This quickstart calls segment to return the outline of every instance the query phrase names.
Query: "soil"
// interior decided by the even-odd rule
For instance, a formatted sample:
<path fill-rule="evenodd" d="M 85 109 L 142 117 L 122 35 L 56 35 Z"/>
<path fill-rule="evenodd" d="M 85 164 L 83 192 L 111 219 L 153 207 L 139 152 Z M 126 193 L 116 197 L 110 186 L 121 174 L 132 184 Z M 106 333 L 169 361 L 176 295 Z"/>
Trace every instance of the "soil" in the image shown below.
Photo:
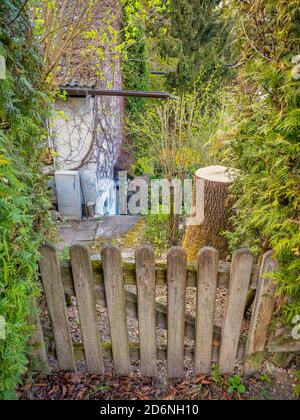
<path fill-rule="evenodd" d="M 250 378 L 240 378 L 246 390 L 242 395 L 237 392 L 228 393 L 228 377 L 221 378 L 217 376 L 212 377 L 200 376 L 182 381 L 170 381 L 166 383 L 148 378 L 143 378 L 134 372 L 130 377 L 118 378 L 114 376 L 112 368 L 105 376 L 89 376 L 83 373 L 58 373 L 50 376 L 38 375 L 21 387 L 18 391 L 20 399 L 27 400 L 152 400 L 292 400 L 297 399 L 294 393 L 294 386 L 295 380 L 293 374 L 289 371 L 284 371 L 271 368 L 272 372 L 269 377 L 266 373 Z M 264 370 L 268 371 L 269 367 L 265 366 Z"/>

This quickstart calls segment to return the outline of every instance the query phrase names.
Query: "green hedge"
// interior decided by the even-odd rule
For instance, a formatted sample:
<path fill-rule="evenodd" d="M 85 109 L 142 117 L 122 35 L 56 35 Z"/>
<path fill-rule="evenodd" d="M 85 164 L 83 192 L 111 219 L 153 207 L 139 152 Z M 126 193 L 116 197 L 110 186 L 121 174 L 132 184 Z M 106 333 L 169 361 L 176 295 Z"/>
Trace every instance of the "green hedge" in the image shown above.
<path fill-rule="evenodd" d="M 148 54 L 145 39 L 145 23 L 142 18 L 138 21 L 136 21 L 141 6 L 138 2 L 131 0 L 122 0 L 124 16 L 123 23 L 123 35 L 122 40 L 125 52 L 124 50 L 122 65 L 122 76 L 124 88 L 128 90 L 149 90 L 149 81 Z M 139 119 L 143 113 L 146 105 L 149 100 L 141 98 L 126 98 L 126 112 L 129 118 Z"/>
<path fill-rule="evenodd" d="M 232 112 L 233 127 L 227 137 L 227 164 L 240 169 L 240 175 L 233 189 L 236 199 L 234 223 L 236 230 L 230 237 L 233 248 L 242 245 L 250 246 L 257 253 L 270 248 L 274 250 L 280 264 L 280 271 L 277 277 L 279 289 L 288 299 L 283 311 L 286 320 L 291 321 L 294 316 L 300 313 L 300 188 L 300 44 L 300 9 L 298 0 L 268 0 L 252 2 L 240 2 L 236 0 L 230 2 L 230 14 L 235 17 L 235 31 L 234 36 L 239 56 L 237 87 L 233 95 Z"/>
<path fill-rule="evenodd" d="M 16 398 L 15 390 L 27 369 L 30 352 L 28 341 L 31 331 L 26 321 L 31 309 L 30 303 L 33 296 L 38 295 L 37 269 L 38 249 L 48 226 L 48 211 L 49 205 L 47 189 L 47 180 L 42 174 L 41 156 L 45 137 L 43 126 L 48 109 L 48 98 L 40 80 L 41 58 L 34 45 L 32 30 L 27 12 L 22 6 L 24 2 L 20 0 L 9 1 L 2 0 L 0 6 L 0 55 L 5 56 L 7 73 L 5 80 L 0 80 L 0 314 L 6 320 L 6 340 L 0 340 L 0 399 Z"/>

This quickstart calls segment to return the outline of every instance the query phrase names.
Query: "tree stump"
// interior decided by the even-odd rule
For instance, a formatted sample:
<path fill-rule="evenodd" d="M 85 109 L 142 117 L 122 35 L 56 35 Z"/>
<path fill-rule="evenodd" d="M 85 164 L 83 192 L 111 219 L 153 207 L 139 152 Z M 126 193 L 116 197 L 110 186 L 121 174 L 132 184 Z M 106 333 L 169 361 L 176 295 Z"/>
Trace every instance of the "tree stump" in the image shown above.
<path fill-rule="evenodd" d="M 232 200 L 229 194 L 228 189 L 229 185 L 236 179 L 237 171 L 219 165 L 202 168 L 196 171 L 196 178 L 203 179 L 205 183 L 204 188 L 204 222 L 200 225 L 187 225 L 187 227 L 183 242 L 183 247 L 187 250 L 188 260 L 191 261 L 196 260 L 198 252 L 203 246 L 212 246 L 218 250 L 221 259 L 225 259 L 227 255 L 228 245 L 227 240 L 222 233 L 230 228 L 229 218 L 231 214 Z"/>

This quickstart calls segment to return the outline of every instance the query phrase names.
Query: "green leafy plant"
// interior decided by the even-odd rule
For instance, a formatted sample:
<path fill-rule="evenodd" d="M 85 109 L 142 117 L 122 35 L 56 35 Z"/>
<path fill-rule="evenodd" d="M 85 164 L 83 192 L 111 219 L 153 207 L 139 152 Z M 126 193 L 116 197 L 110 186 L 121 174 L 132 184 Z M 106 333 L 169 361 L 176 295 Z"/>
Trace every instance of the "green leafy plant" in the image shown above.
<path fill-rule="evenodd" d="M 211 369 L 212 373 L 211 375 L 213 380 L 215 384 L 219 386 L 223 385 L 224 381 L 224 379 L 222 375 L 220 373 L 220 369 L 218 364 L 214 364 Z"/>
<path fill-rule="evenodd" d="M 295 397 L 298 398 L 300 397 L 300 370 L 296 370 L 298 371 L 295 371 L 296 384 L 295 385 L 293 392 Z"/>
<path fill-rule="evenodd" d="M 146 223 L 143 235 L 143 241 L 144 241 L 153 245 L 155 252 L 157 257 L 164 253 L 168 249 L 170 232 L 169 233 L 168 215 L 167 215 L 161 213 L 157 215 L 149 214 L 145 216 L 145 221 Z"/>
<path fill-rule="evenodd" d="M 260 254 L 272 248 L 279 263 L 279 271 L 275 277 L 279 285 L 278 292 L 288 297 L 281 313 L 286 321 L 290 322 L 294 316 L 300 313 L 300 234 L 299 225 L 300 203 L 300 150 L 299 146 L 300 128 L 300 79 L 297 75 L 297 58 L 300 52 L 299 39 L 300 34 L 299 23 L 300 12 L 298 0 L 290 0 L 243 2 L 234 0 L 227 3 L 229 16 L 235 15 L 235 24 L 233 34 L 239 57 L 237 88 L 228 92 L 229 111 L 228 127 L 223 137 L 225 148 L 225 164 L 240 170 L 240 175 L 230 190 L 235 197 L 233 224 L 234 232 L 228 234 L 232 250 L 242 246 L 250 248 L 255 254 Z"/>
<path fill-rule="evenodd" d="M 260 376 L 260 381 L 267 383 L 271 383 L 271 379 L 270 378 L 267 374 L 264 374 Z"/>
<path fill-rule="evenodd" d="M 183 180 L 192 176 L 196 168 L 215 162 L 217 145 L 216 133 L 220 127 L 223 111 L 221 101 L 222 92 L 216 93 L 214 87 L 215 82 L 212 78 L 208 83 L 192 93 L 187 93 L 174 100 L 170 100 L 148 110 L 142 121 L 132 122 L 131 129 L 135 134 L 136 159 L 143 164 L 146 160 L 149 164 L 142 166 L 152 172 L 144 174 L 150 176 L 161 177 L 170 181 L 174 179 Z M 170 211 L 169 217 L 170 231 L 171 235 L 169 239 L 172 245 L 179 245 L 179 216 Z"/>
<path fill-rule="evenodd" d="M 166 7 L 161 13 L 161 17 L 154 25 L 154 44 L 165 68 L 170 62 L 172 66 L 167 76 L 167 87 L 179 93 L 184 93 L 193 90 L 195 83 L 201 85 L 209 80 L 212 74 L 216 74 L 220 82 L 229 77 L 231 70 L 231 64 L 235 60 L 231 57 L 233 49 L 228 45 L 231 26 L 230 22 L 224 22 L 222 15 L 222 0 L 205 0 L 192 2 L 188 0 L 169 0 Z"/>
<path fill-rule="evenodd" d="M 265 387 L 262 391 L 262 395 L 265 400 L 271 400 L 271 398 L 269 390 L 266 388 Z"/>
<path fill-rule="evenodd" d="M 239 394 L 243 394 L 246 392 L 246 388 L 245 387 L 241 382 L 241 377 L 237 375 L 234 376 L 229 378 L 228 381 L 228 387 L 227 392 L 230 394 L 234 394 L 232 393 L 236 392 Z"/>
<path fill-rule="evenodd" d="M 28 318 L 32 310 L 32 299 L 39 295 L 38 267 L 39 247 L 46 235 L 51 222 L 48 214 L 49 204 L 47 179 L 42 173 L 41 157 L 44 149 L 45 135 L 43 125 L 49 109 L 47 86 L 43 85 L 40 78 L 42 61 L 38 50 L 35 44 L 27 8 L 21 0 L 11 1 L 5 0 L 0 2 L 0 51 L 6 60 L 6 78 L 0 81 L 0 314 L 6 321 L 6 340 L 0 340 L 0 399 L 16 399 L 15 389 L 22 379 L 23 374 L 27 371 L 29 359 L 33 353 L 28 341 L 34 331 L 28 324 Z"/>

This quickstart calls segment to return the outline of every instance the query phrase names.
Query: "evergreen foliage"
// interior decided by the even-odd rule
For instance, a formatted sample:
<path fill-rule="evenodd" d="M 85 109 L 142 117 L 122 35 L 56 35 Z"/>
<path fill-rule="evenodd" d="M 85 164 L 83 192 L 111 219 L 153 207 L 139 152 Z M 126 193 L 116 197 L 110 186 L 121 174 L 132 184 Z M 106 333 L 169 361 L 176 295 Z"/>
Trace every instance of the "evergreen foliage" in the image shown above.
<path fill-rule="evenodd" d="M 139 12 L 141 6 L 138 2 L 130 0 L 123 0 L 124 20 L 123 42 L 126 53 L 124 54 L 122 66 L 122 72 L 124 88 L 130 90 L 149 90 L 149 85 L 148 54 L 145 39 L 145 23 L 142 18 L 136 22 L 136 17 Z M 138 118 L 143 111 L 146 101 L 142 98 L 126 98 L 126 111 L 131 118 Z"/>
<path fill-rule="evenodd" d="M 227 164 L 242 171 L 233 191 L 236 198 L 234 223 L 236 232 L 229 235 L 232 247 L 244 245 L 250 247 L 257 253 L 269 249 L 273 249 L 280 264 L 280 271 L 277 277 L 280 291 L 289 297 L 288 303 L 283 310 L 287 320 L 300 313 L 300 131 L 300 15 L 299 0 L 258 0 L 254 2 L 242 2 L 234 0 L 230 2 L 229 14 L 236 19 L 234 37 L 239 55 L 239 69 L 236 89 L 231 96 L 232 102 L 232 122 L 231 130 L 227 136 Z"/>
<path fill-rule="evenodd" d="M 6 319 L 6 340 L 0 340 L 0 399 L 8 399 L 15 398 L 15 390 L 27 368 L 29 348 L 28 341 L 32 331 L 27 322 L 31 307 L 31 299 L 39 293 L 37 275 L 38 248 L 47 228 L 47 213 L 49 206 L 47 191 L 47 181 L 42 174 L 42 165 L 40 159 L 43 148 L 44 131 L 42 127 L 48 108 L 48 101 L 44 86 L 40 84 L 41 64 L 40 56 L 34 44 L 30 22 L 23 0 L 2 0 L 0 6 L 0 54 L 6 58 L 6 80 L 0 80 L 0 315 Z"/>
<path fill-rule="evenodd" d="M 171 58 L 176 58 L 177 66 L 169 75 L 167 81 L 170 89 L 175 89 L 177 92 L 182 93 L 193 88 L 196 82 L 200 84 L 211 79 L 213 73 L 217 79 L 226 78 L 230 76 L 231 54 L 231 50 L 227 48 L 229 31 L 231 27 L 231 22 L 225 23 L 222 17 L 222 6 L 223 2 L 219 0 L 206 0 L 202 1 L 194 0 L 170 0 L 164 16 L 165 16 L 164 24 L 156 28 L 159 32 L 159 38 L 157 43 L 161 57 L 167 60 Z"/>

